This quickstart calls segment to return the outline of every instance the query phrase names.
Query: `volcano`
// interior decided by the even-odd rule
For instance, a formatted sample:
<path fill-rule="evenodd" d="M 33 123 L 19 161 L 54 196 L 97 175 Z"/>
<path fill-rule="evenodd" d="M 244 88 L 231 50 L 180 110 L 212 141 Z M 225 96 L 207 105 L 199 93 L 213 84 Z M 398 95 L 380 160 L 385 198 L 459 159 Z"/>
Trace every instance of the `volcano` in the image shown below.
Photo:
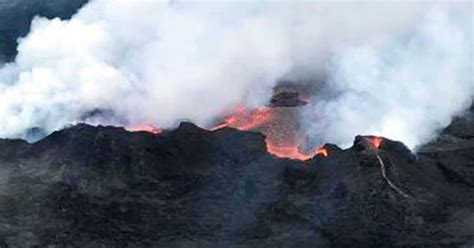
<path fill-rule="evenodd" d="M 375 137 L 356 136 L 353 146 L 344 150 L 332 144 L 325 145 L 328 156 L 317 155 L 306 161 L 283 159 L 268 153 L 265 136 L 257 132 L 243 131 L 228 127 L 210 131 L 185 122 L 175 129 L 154 133 L 144 131 L 130 132 L 118 127 L 97 127 L 81 124 L 58 131 L 32 145 L 22 140 L 0 140 L 1 191 L 0 200 L 2 210 L 0 232 L 1 245 L 7 247 L 467 247 L 474 245 L 474 156 L 474 110 L 457 119 L 434 141 L 420 148 L 416 155 L 399 142 L 380 137 L 376 147 L 369 141 Z M 402 195 L 387 184 L 387 178 L 407 195 Z M 384 174 L 375 153 L 384 162 Z"/>
<path fill-rule="evenodd" d="M 202 247 L 243 248 L 421 247 L 474 248 L 474 88 L 472 73 L 472 3 L 347 3 L 299 2 L 294 4 L 266 1 L 195 4 L 182 1 L 47 0 L 0 0 L 0 248 L 76 247 L 97 248 L 153 247 L 186 248 Z"/>

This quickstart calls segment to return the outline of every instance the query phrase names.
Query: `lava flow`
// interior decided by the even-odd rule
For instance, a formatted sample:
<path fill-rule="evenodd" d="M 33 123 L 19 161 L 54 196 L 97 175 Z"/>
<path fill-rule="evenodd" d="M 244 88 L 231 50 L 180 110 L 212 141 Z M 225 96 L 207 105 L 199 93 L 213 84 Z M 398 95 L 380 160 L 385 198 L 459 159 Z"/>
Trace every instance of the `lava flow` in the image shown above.
<path fill-rule="evenodd" d="M 139 125 L 132 125 L 125 127 L 126 130 L 132 132 L 146 132 L 151 133 L 156 135 L 161 133 L 162 131 L 162 129 L 160 129 L 152 125 L 148 124 L 143 124 Z"/>
<path fill-rule="evenodd" d="M 318 155 L 325 158 L 328 157 L 329 154 L 327 149 L 322 147 L 317 149 L 313 152 L 308 154 L 306 154 L 300 151 L 300 149 L 296 146 L 276 146 L 272 145 L 267 139 L 267 151 L 271 154 L 277 157 L 283 158 L 287 158 L 299 160 L 303 160 L 301 161 L 312 159 L 313 157 Z"/>
<path fill-rule="evenodd" d="M 263 133 L 266 137 L 266 147 L 268 152 L 276 157 L 300 160 L 307 160 L 313 158 L 316 154 L 327 158 L 328 152 L 326 148 L 320 148 L 309 153 L 305 153 L 301 151 L 298 145 L 298 138 L 294 137 L 297 132 L 296 128 L 290 125 L 285 118 L 281 119 L 284 115 L 281 109 L 268 107 L 255 109 L 249 109 L 243 106 L 239 106 L 231 113 L 226 116 L 223 121 L 211 128 L 212 131 L 227 127 L 235 128 L 242 131 L 255 130 Z"/>
<path fill-rule="evenodd" d="M 220 123 L 210 129 L 213 131 L 226 127 L 231 127 L 235 128 L 239 130 L 245 131 L 257 128 L 262 125 L 273 120 L 275 115 L 273 109 L 267 108 L 256 109 L 250 110 L 243 106 L 239 106 L 229 115 Z"/>
<path fill-rule="evenodd" d="M 288 147 L 282 146 L 276 146 L 267 140 L 266 139 L 267 147 L 267 151 L 271 154 L 277 157 L 283 158 L 287 158 L 299 160 L 308 160 L 310 159 L 315 155 L 311 154 L 303 154 L 298 147 L 294 146 L 286 146 Z"/>
<path fill-rule="evenodd" d="M 266 136 L 265 140 L 267 151 L 274 156 L 281 158 L 288 158 L 298 160 L 309 160 L 315 156 L 328 157 L 328 150 L 322 147 L 306 153 L 301 150 L 299 146 L 301 138 L 298 134 L 297 125 L 292 124 L 290 120 L 295 120 L 294 116 L 288 115 L 288 109 L 275 108 L 263 107 L 265 108 L 250 109 L 240 105 L 229 114 L 220 122 L 209 130 L 213 131 L 227 127 L 231 127 L 243 131 L 247 131 L 251 130 L 260 132 Z M 126 129 L 131 132 L 148 132 L 156 135 L 161 133 L 163 130 L 149 124 L 143 124 L 141 125 L 135 125 L 127 126 Z"/>

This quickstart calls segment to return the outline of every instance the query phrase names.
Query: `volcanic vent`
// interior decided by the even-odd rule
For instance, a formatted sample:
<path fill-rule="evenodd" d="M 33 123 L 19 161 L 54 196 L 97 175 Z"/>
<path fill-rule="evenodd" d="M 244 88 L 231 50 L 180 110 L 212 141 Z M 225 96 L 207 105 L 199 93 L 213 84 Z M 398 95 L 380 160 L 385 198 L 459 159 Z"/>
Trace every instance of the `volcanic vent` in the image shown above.
<path fill-rule="evenodd" d="M 283 86 L 277 86 L 274 90 L 274 95 L 267 106 L 256 108 L 248 107 L 244 105 L 240 105 L 229 111 L 216 121 L 215 124 L 207 128 L 211 131 L 216 131 L 223 128 L 234 128 L 241 131 L 252 131 L 262 133 L 265 137 L 266 146 L 268 152 L 278 157 L 300 160 L 307 160 L 317 155 L 327 158 L 329 151 L 323 147 L 308 149 L 306 143 L 307 138 L 300 125 L 300 112 L 311 100 L 311 96 L 304 95 L 305 86 L 303 85 L 285 83 Z M 126 129 L 132 132 L 143 131 L 155 134 L 160 134 L 163 130 L 152 125 L 148 124 L 126 126 Z"/>
<path fill-rule="evenodd" d="M 268 152 L 280 158 L 287 158 L 299 160 L 307 160 L 319 154 L 324 157 L 328 156 L 328 151 L 324 148 L 317 148 L 305 149 L 306 141 L 306 137 L 300 125 L 300 111 L 311 101 L 311 97 L 303 95 L 304 86 L 293 84 L 295 85 L 287 85 L 275 88 L 273 97 L 267 107 L 255 108 L 250 108 L 242 105 L 237 107 L 228 113 L 212 127 L 209 129 L 214 131 L 226 127 L 234 128 L 243 131 L 253 131 L 262 133 L 267 138 L 265 139 Z"/>

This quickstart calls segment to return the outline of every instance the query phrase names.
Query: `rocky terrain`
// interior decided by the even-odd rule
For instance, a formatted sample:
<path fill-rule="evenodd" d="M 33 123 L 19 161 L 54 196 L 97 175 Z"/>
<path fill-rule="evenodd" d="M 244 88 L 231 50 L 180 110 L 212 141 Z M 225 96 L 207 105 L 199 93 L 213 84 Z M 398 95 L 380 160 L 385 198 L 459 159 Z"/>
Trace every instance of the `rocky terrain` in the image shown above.
<path fill-rule="evenodd" d="M 463 117 L 455 120 L 437 139 L 421 148 L 417 154 L 413 154 L 401 143 L 384 138 L 379 149 L 374 149 L 369 142 L 370 137 L 356 137 L 352 148 L 343 150 L 333 145 L 325 145 L 329 152 L 329 157 L 317 156 L 307 161 L 280 159 L 267 153 L 263 134 L 244 132 L 229 128 L 209 132 L 190 123 L 183 123 L 176 129 L 156 135 L 144 132 L 131 133 L 116 127 L 95 127 L 81 124 L 56 132 L 34 144 L 19 140 L 0 140 L 0 247 L 472 247 L 474 243 L 474 115 L 472 111 Z M 391 188 L 386 178 L 398 188 L 401 193 Z M 385 179 L 377 154 L 384 164 Z"/>

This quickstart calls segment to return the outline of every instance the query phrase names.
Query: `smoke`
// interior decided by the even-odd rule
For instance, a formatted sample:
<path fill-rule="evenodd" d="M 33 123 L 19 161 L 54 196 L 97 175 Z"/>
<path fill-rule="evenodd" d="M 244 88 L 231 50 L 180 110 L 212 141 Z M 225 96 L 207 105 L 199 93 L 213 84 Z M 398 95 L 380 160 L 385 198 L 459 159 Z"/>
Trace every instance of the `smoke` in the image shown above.
<path fill-rule="evenodd" d="M 242 102 L 249 105 L 262 105 L 271 94 L 271 90 L 279 75 L 287 70 L 289 62 L 284 30 L 270 23 L 274 18 L 265 19 L 264 14 L 248 14 L 259 10 L 255 6 L 241 5 L 242 12 L 227 16 L 231 12 L 228 5 L 203 6 L 131 1 L 97 1 L 89 4 L 68 22 L 55 19 L 36 18 L 33 22 L 31 33 L 19 43 L 17 60 L 0 70 L 0 136 L 14 137 L 19 136 L 32 127 L 41 127 L 49 132 L 70 123 L 81 121 L 120 125 L 150 123 L 163 127 L 169 127 L 179 120 L 186 119 L 204 125 L 228 108 Z M 107 113 L 105 119 L 102 113 Z"/>
<path fill-rule="evenodd" d="M 325 79 L 317 83 L 324 86 L 324 92 L 316 92 L 318 101 L 305 112 L 304 117 L 308 134 L 314 142 L 333 142 L 344 145 L 357 134 L 371 132 L 406 141 L 411 145 L 419 144 L 431 136 L 435 130 L 449 123 L 451 117 L 463 109 L 472 97 L 472 75 L 471 71 L 472 31 L 466 30 L 473 12 L 461 11 L 467 4 L 444 4 L 435 11 L 430 4 L 396 3 L 371 4 L 353 3 L 277 3 L 273 2 L 223 3 L 194 3 L 112 0 L 95 0 L 86 5 L 70 20 L 34 18 L 29 35 L 20 40 L 16 60 L 0 69 L 0 137 L 26 137 L 28 131 L 40 129 L 47 133 L 77 122 L 96 124 L 126 125 L 150 123 L 162 128 L 170 127 L 182 120 L 189 120 L 203 126 L 208 125 L 225 112 L 236 105 L 261 106 L 267 103 L 273 88 L 280 79 L 301 80 L 311 78 Z"/>
<path fill-rule="evenodd" d="M 417 25 L 404 36 L 397 36 L 382 46 L 376 47 L 368 45 L 352 46 L 340 50 L 331 60 L 328 67 L 328 78 L 324 93 L 319 94 L 321 98 L 306 111 L 304 120 L 311 120 L 306 123 L 308 132 L 313 141 L 324 142 L 332 142 L 349 147 L 355 134 L 368 134 L 381 135 L 402 141 L 409 147 L 413 149 L 435 137 L 436 132 L 448 125 L 454 115 L 459 114 L 470 106 L 474 97 L 472 19 L 472 7 L 461 9 L 442 8 L 439 6 L 430 10 Z"/>

